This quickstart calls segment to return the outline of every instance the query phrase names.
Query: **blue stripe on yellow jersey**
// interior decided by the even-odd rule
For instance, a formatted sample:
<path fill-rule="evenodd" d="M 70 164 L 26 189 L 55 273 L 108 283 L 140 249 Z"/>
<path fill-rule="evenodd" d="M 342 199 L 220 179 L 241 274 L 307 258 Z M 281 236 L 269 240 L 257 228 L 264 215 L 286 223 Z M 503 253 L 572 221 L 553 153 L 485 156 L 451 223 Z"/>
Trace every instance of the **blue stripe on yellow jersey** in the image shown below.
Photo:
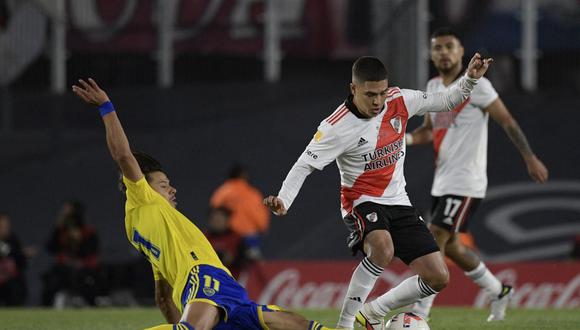
<path fill-rule="evenodd" d="M 154 274 L 156 281 L 163 277 L 174 289 L 173 298 L 176 305 L 181 307 L 180 296 L 192 266 L 203 264 L 222 269 L 230 274 L 229 270 L 222 264 L 213 248 L 200 230 L 186 217 L 173 207 L 158 193 L 151 188 L 144 177 L 137 182 L 133 182 L 124 176 L 123 181 L 127 189 L 126 191 L 125 222 L 126 233 L 129 240 L 134 247 L 145 255 L 153 267 Z"/>

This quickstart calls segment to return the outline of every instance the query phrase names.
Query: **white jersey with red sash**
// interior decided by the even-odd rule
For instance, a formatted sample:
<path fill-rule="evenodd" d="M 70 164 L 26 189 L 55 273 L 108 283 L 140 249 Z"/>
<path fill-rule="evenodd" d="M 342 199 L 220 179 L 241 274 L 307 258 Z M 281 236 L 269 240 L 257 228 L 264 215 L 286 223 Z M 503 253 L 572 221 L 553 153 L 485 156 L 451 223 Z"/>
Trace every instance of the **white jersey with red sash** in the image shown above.
<path fill-rule="evenodd" d="M 419 91 L 395 88 L 389 88 L 384 110 L 378 115 L 371 118 L 361 118 L 352 112 L 353 104 L 343 103 L 319 125 L 318 130 L 313 139 L 299 159 L 319 170 L 336 159 L 341 178 L 341 209 L 343 216 L 351 212 L 354 207 L 361 203 L 369 201 L 385 205 L 411 205 L 405 189 L 406 184 L 403 172 L 406 149 L 404 137 L 408 119 L 415 114 L 423 114 L 426 109 L 425 103 L 430 101 L 426 93 Z"/>
<path fill-rule="evenodd" d="M 469 98 L 451 112 L 429 113 L 433 131 L 433 140 L 436 163 L 435 174 L 431 194 L 437 197 L 445 195 L 454 195 L 481 198 L 485 196 L 487 185 L 486 167 L 487 163 L 487 141 L 488 137 L 487 126 L 489 115 L 483 110 L 499 97 L 497 93 L 487 78 L 481 78 L 473 90 Z M 441 78 L 437 77 L 430 80 L 427 85 L 426 92 L 440 92 L 452 87 L 455 82 L 448 86 L 444 86 Z"/>

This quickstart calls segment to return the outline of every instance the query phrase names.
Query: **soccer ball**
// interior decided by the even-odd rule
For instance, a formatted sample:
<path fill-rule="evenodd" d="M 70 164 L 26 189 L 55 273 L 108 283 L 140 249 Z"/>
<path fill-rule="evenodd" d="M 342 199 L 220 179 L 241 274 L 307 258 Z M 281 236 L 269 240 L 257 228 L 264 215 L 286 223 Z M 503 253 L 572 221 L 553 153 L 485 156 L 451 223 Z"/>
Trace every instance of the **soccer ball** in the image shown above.
<path fill-rule="evenodd" d="M 385 325 L 384 329 L 399 330 L 415 329 L 418 330 L 428 330 L 430 329 L 426 321 L 419 316 L 413 313 L 409 312 L 404 312 L 396 315 L 391 318 Z"/>

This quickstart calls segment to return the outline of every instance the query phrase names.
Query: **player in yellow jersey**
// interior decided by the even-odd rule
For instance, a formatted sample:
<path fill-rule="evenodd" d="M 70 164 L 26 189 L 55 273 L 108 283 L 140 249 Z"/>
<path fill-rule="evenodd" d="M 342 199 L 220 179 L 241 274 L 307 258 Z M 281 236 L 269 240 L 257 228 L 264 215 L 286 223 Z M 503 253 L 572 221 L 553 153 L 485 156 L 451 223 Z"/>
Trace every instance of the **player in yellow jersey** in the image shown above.
<path fill-rule="evenodd" d="M 221 262 L 210 244 L 198 228 L 176 209 L 176 189 L 172 187 L 160 164 L 151 157 L 140 153 L 133 153 L 114 108 L 107 95 L 91 78 L 87 81 L 79 80 L 79 84 L 72 87 L 73 92 L 88 104 L 97 106 L 105 126 L 107 144 L 112 157 L 122 172 L 127 201 L 125 208 L 126 216 L 125 221 L 126 233 L 129 240 L 136 249 L 143 253 L 152 265 L 155 279 L 155 295 L 157 304 L 169 324 L 162 325 L 152 328 L 157 330 L 170 329 L 190 330 L 221 329 L 307 329 L 318 330 L 327 329 L 315 321 L 309 321 L 296 314 L 282 311 L 276 306 L 259 305 L 249 299 L 245 290 L 234 280 L 229 271 Z"/>

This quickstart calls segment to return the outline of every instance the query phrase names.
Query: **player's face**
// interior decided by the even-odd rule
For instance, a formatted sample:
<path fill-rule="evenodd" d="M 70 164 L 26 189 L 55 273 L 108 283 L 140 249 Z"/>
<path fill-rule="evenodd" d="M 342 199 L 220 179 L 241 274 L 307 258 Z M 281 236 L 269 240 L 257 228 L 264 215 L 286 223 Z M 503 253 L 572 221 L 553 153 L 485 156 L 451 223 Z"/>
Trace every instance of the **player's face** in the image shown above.
<path fill-rule="evenodd" d="M 162 172 L 152 172 L 147 174 L 147 180 L 150 186 L 157 192 L 161 195 L 175 208 L 177 204 L 176 199 L 176 189 L 170 185 L 170 182 L 166 175 Z"/>
<path fill-rule="evenodd" d="M 431 39 L 431 59 L 437 70 L 443 73 L 451 72 L 452 70 L 461 65 L 461 61 L 464 54 L 464 49 L 459 40 L 453 36 L 442 36 Z"/>
<path fill-rule="evenodd" d="M 367 81 L 363 83 L 359 82 L 355 82 L 351 83 L 351 92 L 353 95 L 353 102 L 362 114 L 369 118 L 376 116 L 381 112 L 384 106 L 384 103 L 387 97 L 388 81 L 386 80 L 379 81 Z"/>

